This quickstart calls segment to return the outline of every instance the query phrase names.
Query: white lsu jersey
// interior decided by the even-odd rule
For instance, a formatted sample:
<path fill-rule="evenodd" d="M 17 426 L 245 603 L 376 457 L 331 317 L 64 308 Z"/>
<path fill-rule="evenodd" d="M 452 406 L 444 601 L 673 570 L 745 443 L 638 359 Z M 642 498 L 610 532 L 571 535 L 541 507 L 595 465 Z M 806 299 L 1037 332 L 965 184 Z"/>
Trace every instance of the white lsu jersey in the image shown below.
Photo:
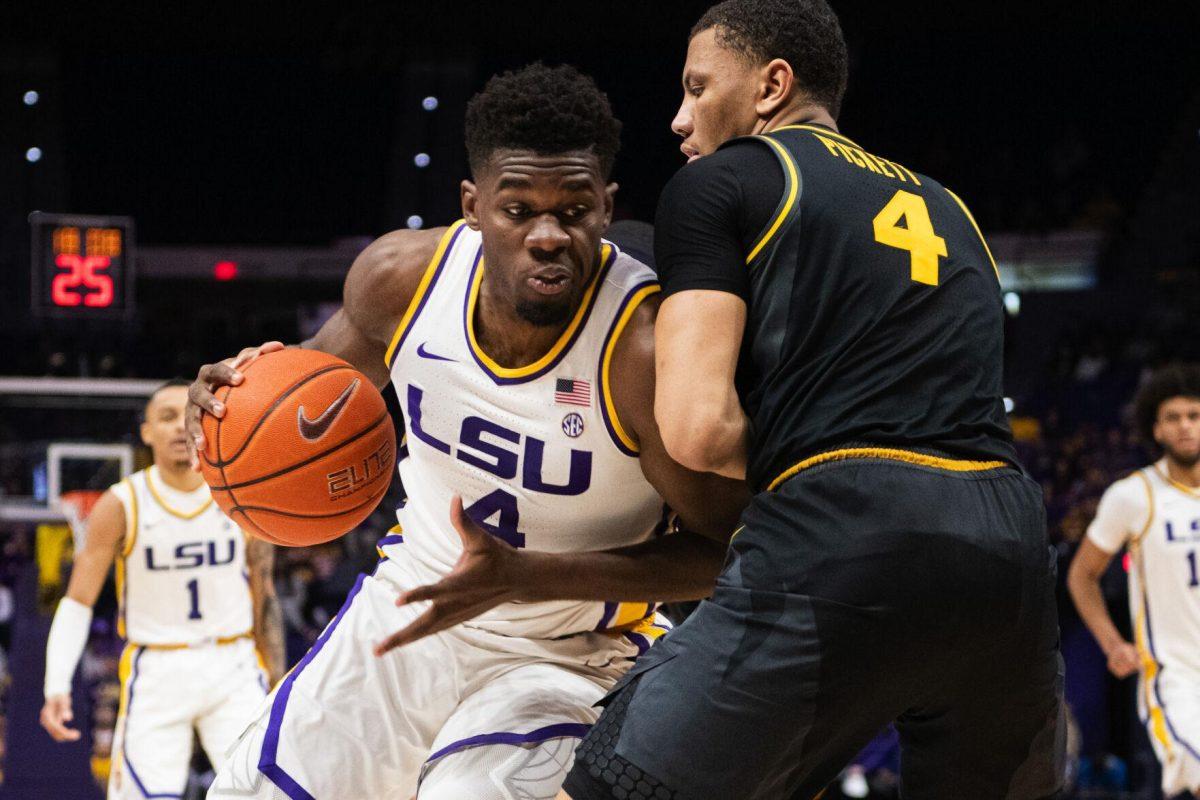
<path fill-rule="evenodd" d="M 1087 536 L 1099 547 L 1112 554 L 1128 544 L 1131 557 L 1130 584 L 1131 613 L 1139 645 L 1159 664 L 1191 669 L 1200 676 L 1200 496 L 1200 492 L 1170 480 L 1164 460 L 1135 472 L 1112 485 L 1104 494 Z"/>
<path fill-rule="evenodd" d="M 1163 768 L 1162 778 L 1165 795 L 1200 789 L 1200 562 L 1200 492 L 1170 479 L 1165 461 L 1159 461 L 1115 483 L 1105 492 L 1087 536 L 1101 549 L 1114 554 L 1125 544 L 1130 554 L 1129 591 L 1135 643 L 1141 660 L 1138 697 L 1139 714 Z"/>
<path fill-rule="evenodd" d="M 476 342 L 473 319 L 484 269 L 481 234 L 460 221 L 447 230 L 387 351 L 387 361 L 405 417 L 406 434 L 398 467 L 408 498 L 397 513 L 400 525 L 379 543 L 386 557 L 413 565 L 422 581 L 433 582 L 454 568 L 462 545 L 448 518 L 452 495 L 461 493 L 468 515 L 511 546 L 553 552 L 596 550 L 635 544 L 653 537 L 664 519 L 664 503 L 641 472 L 636 443 L 623 428 L 613 409 L 609 370 L 614 345 L 637 306 L 660 288 L 651 270 L 604 241 L 598 271 L 585 290 L 581 306 L 553 347 L 534 364 L 508 369 L 492 360 Z M 629 629 L 653 617 L 652 604 L 559 601 L 503 604 L 468 624 L 502 634 L 534 638 L 553 638 L 583 631 Z"/>
<path fill-rule="evenodd" d="M 110 487 L 124 506 L 126 522 L 124 545 L 115 563 L 119 606 L 118 633 L 132 644 L 146 646 L 183 646 L 226 641 L 251 635 L 253 615 L 246 563 L 246 536 L 214 503 L 206 484 L 191 492 L 176 491 L 164 483 L 156 466 L 151 466 Z"/>

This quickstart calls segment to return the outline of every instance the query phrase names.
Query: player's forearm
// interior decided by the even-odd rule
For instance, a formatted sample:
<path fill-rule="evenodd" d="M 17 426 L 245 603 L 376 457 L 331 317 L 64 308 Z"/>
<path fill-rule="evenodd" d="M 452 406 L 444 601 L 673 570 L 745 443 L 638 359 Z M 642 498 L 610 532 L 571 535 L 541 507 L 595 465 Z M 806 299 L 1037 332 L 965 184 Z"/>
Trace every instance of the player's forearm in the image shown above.
<path fill-rule="evenodd" d="M 92 607 L 65 596 L 57 607 L 47 642 L 44 693 L 47 698 L 58 695 L 69 695 L 71 691 L 71 681 L 87 642 L 92 616 Z"/>
<path fill-rule="evenodd" d="M 272 685 L 282 677 L 286 670 L 283 620 L 280 606 L 276 594 L 272 591 L 259 599 L 255 604 L 254 638 L 259 651 L 265 663 Z"/>
<path fill-rule="evenodd" d="M 378 389 L 389 383 L 390 375 L 385 363 L 385 345 L 371 339 L 353 324 L 349 315 L 343 309 L 334 314 L 316 333 L 313 337 L 300 343 L 297 347 L 322 351 L 343 359 L 367 376 Z"/>
<path fill-rule="evenodd" d="M 286 669 L 282 612 L 275 589 L 274 580 L 274 547 L 267 542 L 251 537 L 247 539 L 247 558 L 250 575 L 250 584 L 253 612 L 253 632 L 257 648 L 264 661 L 272 683 L 281 678 Z"/>
<path fill-rule="evenodd" d="M 1100 587 L 1099 581 L 1077 570 L 1073 570 L 1068 573 L 1068 586 L 1069 592 L 1081 618 L 1093 635 L 1103 652 L 1107 654 L 1116 646 L 1125 642 L 1124 638 L 1116 628 L 1108 612 Z"/>
<path fill-rule="evenodd" d="M 605 551 L 565 553 L 522 552 L 513 579 L 519 601 L 576 600 L 667 602 L 699 599 L 710 596 L 725 557 L 726 546 L 695 534 L 681 532 L 629 547 Z"/>

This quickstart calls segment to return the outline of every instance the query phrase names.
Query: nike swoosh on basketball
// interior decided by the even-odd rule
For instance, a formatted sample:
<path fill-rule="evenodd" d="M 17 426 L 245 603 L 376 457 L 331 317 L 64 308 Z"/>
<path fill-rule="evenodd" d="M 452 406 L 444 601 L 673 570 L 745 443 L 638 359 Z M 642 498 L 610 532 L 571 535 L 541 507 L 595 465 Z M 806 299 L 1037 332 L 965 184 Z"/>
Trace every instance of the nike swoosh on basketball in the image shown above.
<path fill-rule="evenodd" d="M 422 342 L 417 349 L 418 356 L 428 359 L 451 362 L 456 362 L 456 360 L 451 358 L 438 355 L 430 352 L 425 349 L 425 342 Z"/>
<path fill-rule="evenodd" d="M 340 413 L 359 384 L 359 379 L 355 378 L 337 398 L 315 419 L 308 419 L 303 404 L 298 411 L 298 426 L 301 436 L 308 441 L 314 441 L 320 438 L 326 433 Z"/>

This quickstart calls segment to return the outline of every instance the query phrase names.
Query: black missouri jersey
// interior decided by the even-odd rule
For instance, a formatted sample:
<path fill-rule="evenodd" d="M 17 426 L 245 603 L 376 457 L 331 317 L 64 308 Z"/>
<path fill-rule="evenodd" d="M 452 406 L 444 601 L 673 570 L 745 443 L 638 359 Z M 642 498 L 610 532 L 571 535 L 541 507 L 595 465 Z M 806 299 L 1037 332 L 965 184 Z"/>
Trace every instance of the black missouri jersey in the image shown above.
<path fill-rule="evenodd" d="M 748 478 L 756 488 L 766 488 L 807 456 L 848 446 L 870 445 L 931 451 L 962 459 L 1016 461 L 1002 399 L 1003 308 L 995 262 L 963 201 L 935 181 L 867 151 L 839 133 L 817 125 L 793 125 L 759 136 L 740 138 L 681 170 L 664 191 L 658 211 L 656 254 L 665 294 L 701 287 L 734 292 L 748 301 L 748 317 L 736 388 L 754 429 Z"/>

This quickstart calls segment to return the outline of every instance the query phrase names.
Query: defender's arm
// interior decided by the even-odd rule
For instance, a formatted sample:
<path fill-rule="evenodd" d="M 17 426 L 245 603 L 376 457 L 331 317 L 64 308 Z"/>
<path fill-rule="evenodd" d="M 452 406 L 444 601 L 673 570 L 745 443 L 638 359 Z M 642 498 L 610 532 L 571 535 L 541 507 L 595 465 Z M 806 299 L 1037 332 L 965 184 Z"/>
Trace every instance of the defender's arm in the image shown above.
<path fill-rule="evenodd" d="M 762 230 L 757 198 L 772 180 L 778 179 L 782 188 L 782 174 L 763 145 L 743 142 L 682 167 L 664 189 L 659 202 L 655 226 L 655 254 L 664 296 L 656 327 L 656 365 L 655 414 L 667 452 L 681 465 L 698 472 L 712 472 L 744 480 L 751 428 L 736 391 L 734 379 L 745 330 L 750 292 L 750 270 L 745 259 L 747 237 Z M 760 178 L 756 204 L 745 193 L 746 172 Z M 756 166 L 764 158 L 773 163 Z"/>
<path fill-rule="evenodd" d="M 735 389 L 734 380 L 746 319 L 746 304 L 739 296 L 718 290 L 686 290 L 668 297 L 661 305 L 655 335 L 657 383 L 654 394 L 654 413 L 667 452 L 681 465 L 698 472 L 709 472 L 745 480 L 750 426 Z"/>

